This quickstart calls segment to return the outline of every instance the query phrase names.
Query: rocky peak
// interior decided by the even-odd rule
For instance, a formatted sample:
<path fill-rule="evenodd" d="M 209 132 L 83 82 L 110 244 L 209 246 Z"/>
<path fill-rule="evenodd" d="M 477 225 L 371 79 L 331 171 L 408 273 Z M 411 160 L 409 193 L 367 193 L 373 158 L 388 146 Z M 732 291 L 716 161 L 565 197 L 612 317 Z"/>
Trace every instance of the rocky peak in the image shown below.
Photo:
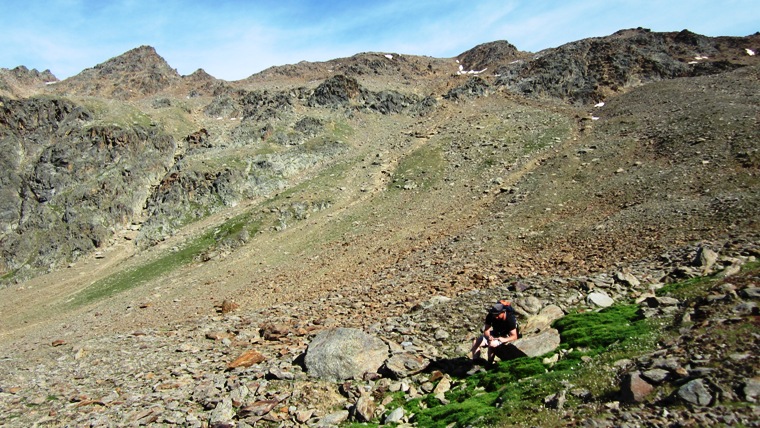
<path fill-rule="evenodd" d="M 189 75 L 183 76 L 181 77 L 189 81 L 200 82 L 215 81 L 216 79 L 211 75 L 201 68 Z"/>
<path fill-rule="evenodd" d="M 128 51 L 121 55 L 110 59 L 103 63 L 96 65 L 93 69 L 99 70 L 101 74 L 118 74 L 128 72 L 141 72 L 152 69 L 160 71 L 168 75 L 178 75 L 176 70 L 172 69 L 166 61 L 162 57 L 158 55 L 154 48 L 150 46 L 143 45 Z"/>
<path fill-rule="evenodd" d="M 121 99 L 132 99 L 154 94 L 168 87 L 180 79 L 179 73 L 174 69 L 150 46 L 141 46 L 93 67 L 83 71 L 74 77 L 64 80 L 57 90 L 80 95 L 103 96 Z"/>
<path fill-rule="evenodd" d="M 525 54 L 519 51 L 515 46 L 504 40 L 481 44 L 461 54 L 456 57 L 465 70 L 483 70 L 489 68 L 494 70 L 499 66 L 523 57 Z"/>

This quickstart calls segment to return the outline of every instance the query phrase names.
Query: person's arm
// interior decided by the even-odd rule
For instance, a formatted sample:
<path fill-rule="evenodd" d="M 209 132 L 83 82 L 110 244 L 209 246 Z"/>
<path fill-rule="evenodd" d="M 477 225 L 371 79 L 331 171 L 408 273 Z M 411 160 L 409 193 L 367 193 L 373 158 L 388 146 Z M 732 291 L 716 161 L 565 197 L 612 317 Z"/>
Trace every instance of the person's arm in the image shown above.
<path fill-rule="evenodd" d="M 485 337 L 489 342 L 495 339 L 495 336 L 492 335 L 492 326 L 488 324 L 485 324 L 483 332 L 484 337 Z"/>
<path fill-rule="evenodd" d="M 497 338 L 498 341 L 502 343 L 507 343 L 517 341 L 518 337 L 517 329 L 514 329 L 509 332 L 509 335 L 505 337 L 501 337 Z"/>

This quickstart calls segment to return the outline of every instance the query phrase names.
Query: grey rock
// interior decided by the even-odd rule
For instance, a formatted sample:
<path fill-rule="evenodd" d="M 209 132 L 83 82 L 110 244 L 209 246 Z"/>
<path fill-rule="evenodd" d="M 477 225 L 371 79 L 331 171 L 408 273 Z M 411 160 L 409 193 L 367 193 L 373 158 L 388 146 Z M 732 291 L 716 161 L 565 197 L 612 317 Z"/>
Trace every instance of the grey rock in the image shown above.
<path fill-rule="evenodd" d="M 329 414 L 321 418 L 317 424 L 318 427 L 326 427 L 337 426 L 344 422 L 348 419 L 349 415 L 349 411 L 345 410 L 342 410 Z"/>
<path fill-rule="evenodd" d="M 309 374 L 315 377 L 330 381 L 339 381 L 347 379 L 361 379 L 365 372 L 377 372 L 388 356 L 389 350 L 388 345 L 378 338 L 357 329 L 338 328 L 323 331 L 317 334 L 312 340 L 308 347 L 304 362 Z"/>
<path fill-rule="evenodd" d="M 419 373 L 427 368 L 430 362 L 429 360 L 419 355 L 405 352 L 391 356 L 385 363 L 385 367 L 390 373 L 393 378 L 400 379 Z"/>
<path fill-rule="evenodd" d="M 614 305 L 614 300 L 609 296 L 605 294 L 597 292 L 591 292 L 587 297 L 587 302 L 591 305 L 602 307 L 608 307 Z"/>
<path fill-rule="evenodd" d="M 742 391 L 744 395 L 745 400 L 753 403 L 757 403 L 760 396 L 760 378 L 754 377 L 746 380 L 745 384 Z"/>
<path fill-rule="evenodd" d="M 692 264 L 696 267 L 701 268 L 705 272 L 709 272 L 717 261 L 718 259 L 718 254 L 714 251 L 709 248 L 705 247 L 700 247 L 694 259 Z"/>
<path fill-rule="evenodd" d="M 368 422 L 373 419 L 375 410 L 377 409 L 377 405 L 369 394 L 362 394 L 357 400 L 354 407 L 354 418 L 359 422 Z"/>
<path fill-rule="evenodd" d="M 541 300 L 534 296 L 528 296 L 514 302 L 515 306 L 520 308 L 529 314 L 537 314 L 541 310 L 542 306 Z"/>
<path fill-rule="evenodd" d="M 555 394 L 550 395 L 544 398 L 544 404 L 547 408 L 557 410 L 563 410 L 566 400 L 566 390 L 562 390 Z"/>
<path fill-rule="evenodd" d="M 232 400 L 228 397 L 225 397 L 215 408 L 210 415 L 210 423 L 231 422 L 235 415 L 235 411 L 232 404 Z"/>
<path fill-rule="evenodd" d="M 684 402 L 697 406 L 708 406 L 712 402 L 713 397 L 709 390 L 702 379 L 696 379 L 687 383 L 678 389 L 677 394 Z"/>
<path fill-rule="evenodd" d="M 740 295 L 745 298 L 754 299 L 760 299 L 760 287 L 749 287 L 742 289 L 737 293 Z"/>
<path fill-rule="evenodd" d="M 631 272 L 618 272 L 615 277 L 617 281 L 627 286 L 636 287 L 640 286 L 640 282 Z"/>
<path fill-rule="evenodd" d="M 405 411 L 404 411 L 403 407 L 398 407 L 392 411 L 385 417 L 384 422 L 385 424 L 394 423 L 398 423 L 402 422 L 405 415 Z"/>
<path fill-rule="evenodd" d="M 669 378 L 670 374 L 667 370 L 661 369 L 656 368 L 656 369 L 647 370 L 641 374 L 642 378 L 654 384 L 659 384 L 663 382 Z"/>
<path fill-rule="evenodd" d="M 549 328 L 553 322 L 565 316 L 564 312 L 558 305 L 548 305 L 542 309 L 538 314 L 528 317 L 524 324 L 521 324 L 520 329 L 521 333 L 525 335 L 543 331 Z"/>
<path fill-rule="evenodd" d="M 546 354 L 555 350 L 559 347 L 560 341 L 560 337 L 559 332 L 555 329 L 551 328 L 535 335 L 527 336 L 505 345 L 498 347 L 496 355 L 503 360 L 517 358 L 526 356 L 531 357 L 537 357 Z"/>

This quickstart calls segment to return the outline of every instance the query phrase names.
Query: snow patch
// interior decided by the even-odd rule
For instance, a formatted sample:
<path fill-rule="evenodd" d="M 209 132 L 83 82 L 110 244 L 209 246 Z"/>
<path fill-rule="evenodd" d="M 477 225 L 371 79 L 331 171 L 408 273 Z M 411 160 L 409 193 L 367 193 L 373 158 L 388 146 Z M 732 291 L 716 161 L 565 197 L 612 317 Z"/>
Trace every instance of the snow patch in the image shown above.
<path fill-rule="evenodd" d="M 755 54 L 755 52 L 753 50 L 746 48 L 745 51 L 749 56 L 754 56 Z"/>
<path fill-rule="evenodd" d="M 457 72 L 458 75 L 464 75 L 462 74 L 472 75 L 477 75 L 482 73 L 486 71 L 488 69 L 486 68 L 478 71 L 474 70 L 472 70 L 464 71 L 463 66 L 459 64 L 459 69 Z"/>
<path fill-rule="evenodd" d="M 393 59 L 393 55 L 389 54 L 385 54 L 384 56 L 388 59 Z"/>
<path fill-rule="evenodd" d="M 604 106 L 605 104 L 604 102 L 600 102 L 596 104 L 595 103 L 594 107 L 599 108 Z"/>

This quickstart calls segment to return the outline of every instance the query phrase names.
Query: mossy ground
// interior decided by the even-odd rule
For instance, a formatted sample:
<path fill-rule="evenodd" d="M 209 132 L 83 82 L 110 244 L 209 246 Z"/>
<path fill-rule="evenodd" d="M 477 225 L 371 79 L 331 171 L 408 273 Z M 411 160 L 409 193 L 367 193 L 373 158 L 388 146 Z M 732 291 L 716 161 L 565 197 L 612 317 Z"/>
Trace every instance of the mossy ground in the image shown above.
<path fill-rule="evenodd" d="M 656 326 L 641 317 L 637 305 L 619 305 L 599 311 L 577 312 L 569 315 L 553 325 L 561 332 L 562 341 L 559 351 L 564 357 L 555 365 L 545 365 L 541 357 L 518 359 L 498 362 L 490 370 L 478 372 L 468 377 L 454 380 L 455 385 L 446 395 L 449 404 L 443 404 L 431 394 L 405 402 L 397 399 L 388 407 L 394 409 L 394 404 L 403 406 L 407 414 L 414 413 L 413 419 L 418 426 L 431 427 L 464 426 L 551 426 L 559 423 L 556 412 L 545 408 L 543 398 L 567 389 L 569 385 L 588 390 L 594 397 L 603 397 L 612 394 L 616 388 L 615 373 L 599 370 L 600 362 L 609 362 L 653 349 L 656 344 Z M 568 404 L 581 400 L 568 394 Z"/>

